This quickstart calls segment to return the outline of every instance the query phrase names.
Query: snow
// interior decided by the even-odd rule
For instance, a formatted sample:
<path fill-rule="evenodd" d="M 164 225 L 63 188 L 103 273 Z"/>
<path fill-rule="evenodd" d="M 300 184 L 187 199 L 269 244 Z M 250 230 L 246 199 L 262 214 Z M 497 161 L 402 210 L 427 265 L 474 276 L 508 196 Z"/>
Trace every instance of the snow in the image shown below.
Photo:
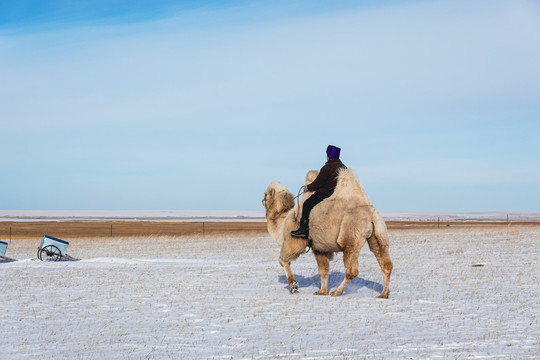
<path fill-rule="evenodd" d="M 265 215 L 263 211 L 201 210 L 0 210 L 0 221 L 108 221 L 136 221 L 140 220 L 151 221 L 190 221 L 197 220 L 228 221 L 263 220 Z"/>
<path fill-rule="evenodd" d="M 140 220 L 151 221 L 201 221 L 205 220 L 220 221 L 265 221 L 265 211 L 219 210 L 0 210 L 0 221 L 86 221 L 136 221 Z M 444 220 L 507 220 L 507 216 L 510 221 L 523 220 L 540 220 L 540 212 L 464 212 L 460 213 L 450 212 L 389 212 L 381 214 L 387 220 L 427 220 L 431 221 Z"/>
<path fill-rule="evenodd" d="M 283 270 L 278 263 L 279 248 L 269 236 L 201 237 L 167 237 L 70 239 L 68 253 L 82 261 L 43 262 L 34 260 L 39 240 L 11 240 L 5 254 L 18 262 L 0 264 L 2 313 L 0 323 L 2 359 L 72 359 L 365 359 L 535 359 L 540 355 L 540 295 L 538 263 L 540 256 L 540 230 L 536 227 L 512 229 L 503 230 L 392 230 L 390 252 L 394 265 L 388 301 L 375 298 L 382 289 L 382 277 L 375 258 L 366 246 L 360 254 L 360 274 L 338 298 L 312 295 L 321 283 L 312 253 L 304 254 L 292 265 L 300 287 L 297 294 L 289 294 Z M 344 273 L 340 253 L 331 264 L 330 286 L 336 288 Z"/>

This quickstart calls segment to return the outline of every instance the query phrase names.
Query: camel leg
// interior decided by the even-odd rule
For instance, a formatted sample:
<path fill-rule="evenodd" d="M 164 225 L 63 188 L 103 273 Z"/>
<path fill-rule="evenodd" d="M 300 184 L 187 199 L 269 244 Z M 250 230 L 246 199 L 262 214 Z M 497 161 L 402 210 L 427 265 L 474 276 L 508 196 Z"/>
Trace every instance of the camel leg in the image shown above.
<path fill-rule="evenodd" d="M 328 287 L 329 262 L 328 254 L 324 253 L 316 252 L 314 251 L 315 256 L 318 266 L 320 276 L 321 280 L 321 286 L 318 291 L 313 294 L 315 295 L 328 295 L 329 292 Z"/>
<path fill-rule="evenodd" d="M 384 283 L 383 291 L 381 293 L 377 298 L 388 298 L 390 293 L 389 288 L 389 283 L 391 274 L 393 267 L 392 261 L 389 256 L 388 246 L 380 246 L 375 236 L 373 236 L 368 239 L 368 243 L 371 251 L 374 253 L 380 266 L 383 275 Z"/>
<path fill-rule="evenodd" d="M 307 240 L 302 238 L 294 238 L 289 236 L 285 240 L 282 246 L 279 259 L 279 262 L 285 270 L 290 292 L 294 293 L 298 291 L 298 283 L 291 270 L 290 265 L 292 261 L 296 260 L 299 256 L 305 252 L 305 248 L 307 244 Z"/>
<path fill-rule="evenodd" d="M 285 269 L 286 275 L 287 280 L 289 285 L 289 289 L 291 293 L 294 293 L 298 291 L 298 283 L 291 270 L 290 266 L 290 262 L 286 262 L 280 259 L 279 258 L 279 262 L 281 266 Z"/>
<path fill-rule="evenodd" d="M 360 249 L 344 249 L 343 256 L 343 260 L 346 271 L 345 276 L 342 282 L 337 289 L 330 293 L 331 296 L 340 296 L 343 292 L 346 287 L 359 273 L 358 268 L 358 257 Z"/>

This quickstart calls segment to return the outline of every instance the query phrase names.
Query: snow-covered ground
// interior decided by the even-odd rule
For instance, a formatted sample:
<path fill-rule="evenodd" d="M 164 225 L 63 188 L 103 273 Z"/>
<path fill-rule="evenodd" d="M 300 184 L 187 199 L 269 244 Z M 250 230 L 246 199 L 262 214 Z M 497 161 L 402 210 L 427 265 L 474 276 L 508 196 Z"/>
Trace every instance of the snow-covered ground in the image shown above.
<path fill-rule="evenodd" d="M 464 230 L 392 230 L 390 252 L 394 265 L 389 300 L 375 299 L 382 289 L 382 277 L 375 259 L 366 246 L 360 254 L 360 274 L 349 286 L 342 297 L 313 296 L 320 282 L 313 254 L 305 254 L 292 266 L 301 286 L 297 294 L 289 294 L 283 271 L 277 261 L 279 249 L 270 236 L 246 237 L 225 237 L 71 239 L 67 253 L 83 260 L 76 262 L 42 262 L 34 260 L 39 240 L 12 240 L 5 254 L 20 261 L 0 265 L 0 302 L 2 309 L 0 320 L 0 359 L 303 359 L 456 359 L 480 358 L 503 359 L 536 359 L 540 353 L 540 295 L 538 261 L 540 257 L 540 228 L 503 230 L 468 229 Z M 330 285 L 335 288 L 345 274 L 339 254 L 331 265 Z"/>
<path fill-rule="evenodd" d="M 228 221 L 263 220 L 265 215 L 264 211 L 247 211 L 215 210 L 0 210 L 0 221 L 5 221 L 9 222 L 14 221 L 90 221 L 138 221 L 142 220 L 149 221 L 188 221 L 199 220 Z"/>
<path fill-rule="evenodd" d="M 265 211 L 217 210 L 0 210 L 0 221 L 78 221 L 82 220 L 121 221 L 195 221 L 199 220 L 226 221 L 265 221 Z M 464 212 L 460 213 L 452 212 L 383 212 L 382 216 L 387 220 L 425 220 L 429 221 L 446 220 L 502 220 L 519 221 L 535 220 L 540 222 L 540 212 Z"/>

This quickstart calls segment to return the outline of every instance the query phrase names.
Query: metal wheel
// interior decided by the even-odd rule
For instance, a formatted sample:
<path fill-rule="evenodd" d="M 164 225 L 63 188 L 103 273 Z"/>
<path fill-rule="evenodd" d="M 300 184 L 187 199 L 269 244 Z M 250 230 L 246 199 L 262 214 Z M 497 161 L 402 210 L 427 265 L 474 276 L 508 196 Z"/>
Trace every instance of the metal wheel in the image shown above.
<path fill-rule="evenodd" d="M 61 252 L 57 246 L 53 245 L 48 245 L 38 250 L 38 258 L 42 261 L 58 261 L 62 258 Z"/>

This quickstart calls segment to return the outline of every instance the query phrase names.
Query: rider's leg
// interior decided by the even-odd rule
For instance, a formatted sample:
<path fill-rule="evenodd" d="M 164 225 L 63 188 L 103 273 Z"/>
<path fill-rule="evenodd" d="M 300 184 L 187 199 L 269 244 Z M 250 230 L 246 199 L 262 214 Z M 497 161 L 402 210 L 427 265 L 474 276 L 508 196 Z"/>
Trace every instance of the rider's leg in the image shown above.
<path fill-rule="evenodd" d="M 302 216 L 300 221 L 300 225 L 299 229 L 291 232 L 291 235 L 296 236 L 303 237 L 307 237 L 309 233 L 309 217 L 310 213 L 314 206 L 315 206 L 329 196 L 316 192 L 305 201 L 303 205 Z"/>

